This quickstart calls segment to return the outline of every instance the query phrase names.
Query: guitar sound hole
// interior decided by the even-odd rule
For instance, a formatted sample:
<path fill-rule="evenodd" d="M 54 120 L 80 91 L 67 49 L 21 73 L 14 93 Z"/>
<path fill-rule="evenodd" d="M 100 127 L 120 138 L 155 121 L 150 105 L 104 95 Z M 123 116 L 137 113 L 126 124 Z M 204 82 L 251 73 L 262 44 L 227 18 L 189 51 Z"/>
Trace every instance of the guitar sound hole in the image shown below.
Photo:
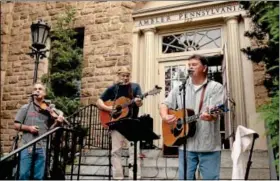
<path fill-rule="evenodd" d="M 118 105 L 115 107 L 114 113 L 113 111 L 112 116 L 114 119 L 116 119 L 121 115 L 122 111 L 122 106 Z"/>
<path fill-rule="evenodd" d="M 116 112 L 120 112 L 122 109 L 123 108 L 119 105 L 117 106 L 116 107 Z"/>
<path fill-rule="evenodd" d="M 121 114 L 121 112 L 116 112 L 112 114 L 112 116 L 114 119 L 118 118 Z"/>
<path fill-rule="evenodd" d="M 181 119 L 178 119 L 176 126 L 177 129 L 180 130 L 182 129 L 182 124 L 183 126 L 182 121 Z"/>
<path fill-rule="evenodd" d="M 175 137 L 179 136 L 181 133 L 183 129 L 182 128 L 182 120 L 180 119 L 177 120 L 177 122 L 175 130 L 174 128 L 172 132 Z"/>

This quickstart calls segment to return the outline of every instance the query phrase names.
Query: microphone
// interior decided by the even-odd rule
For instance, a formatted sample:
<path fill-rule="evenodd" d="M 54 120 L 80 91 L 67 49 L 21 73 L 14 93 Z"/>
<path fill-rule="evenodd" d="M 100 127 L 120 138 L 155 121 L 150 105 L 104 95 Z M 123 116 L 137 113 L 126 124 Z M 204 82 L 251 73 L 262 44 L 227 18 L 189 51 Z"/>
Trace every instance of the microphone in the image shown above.
<path fill-rule="evenodd" d="M 40 95 L 37 93 L 33 93 L 29 96 L 27 97 L 36 97 Z"/>
<path fill-rule="evenodd" d="M 182 91 L 183 87 L 184 88 L 188 78 L 193 74 L 194 70 L 190 69 L 187 70 L 188 73 L 186 77 L 182 82 L 182 83 L 179 88 L 179 91 Z"/>

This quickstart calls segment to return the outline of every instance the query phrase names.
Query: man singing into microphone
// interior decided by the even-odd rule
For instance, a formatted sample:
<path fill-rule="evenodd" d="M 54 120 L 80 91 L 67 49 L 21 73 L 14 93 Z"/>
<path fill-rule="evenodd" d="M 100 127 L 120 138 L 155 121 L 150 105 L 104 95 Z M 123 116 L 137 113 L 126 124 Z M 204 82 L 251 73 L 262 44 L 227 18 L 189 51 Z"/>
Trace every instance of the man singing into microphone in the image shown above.
<path fill-rule="evenodd" d="M 141 96 L 141 89 L 139 84 L 130 82 L 130 72 L 129 68 L 125 67 L 121 67 L 118 71 L 118 79 L 116 84 L 114 84 L 106 89 L 101 96 L 97 101 L 97 105 L 99 108 L 112 113 L 113 109 L 112 106 L 105 106 L 104 102 L 109 100 L 113 101 L 123 96 L 127 98 L 131 99 L 135 98 L 135 102 L 129 109 L 129 113 L 128 117 L 137 118 L 140 106 L 142 106 L 142 100 L 137 96 Z M 121 150 L 124 145 L 128 146 L 129 150 L 129 164 L 133 166 L 133 152 L 134 154 L 133 146 L 133 142 L 129 143 L 127 139 L 116 130 L 111 130 L 112 144 L 112 155 L 113 177 L 115 179 L 124 179 L 121 157 Z M 141 168 L 138 159 L 137 175 L 138 180 L 141 176 Z M 129 178 L 133 178 L 132 166 L 129 170 Z M 139 146 L 137 150 L 139 151 Z"/>
<path fill-rule="evenodd" d="M 208 113 L 208 109 L 223 103 L 224 90 L 221 84 L 212 80 L 207 79 L 208 65 L 207 59 L 205 57 L 198 55 L 194 55 L 188 58 L 189 76 L 185 83 L 186 98 L 185 104 L 187 109 L 194 109 L 195 114 L 202 113 L 196 123 L 196 131 L 193 137 L 187 138 L 186 153 L 187 157 L 186 174 L 188 180 L 194 180 L 197 167 L 199 164 L 199 169 L 203 179 L 218 180 L 220 171 L 221 147 L 220 126 L 219 117 Z M 168 115 L 168 109 L 183 109 L 182 94 L 180 91 L 180 85 L 172 89 L 168 96 L 163 102 L 160 107 L 160 113 L 162 120 L 170 124 L 176 121 L 175 115 Z M 184 158 L 183 145 L 181 145 L 179 149 L 179 179 L 184 179 Z"/>
<path fill-rule="evenodd" d="M 17 113 L 15 119 L 14 125 L 16 130 L 23 132 L 22 137 L 20 141 L 20 145 L 24 145 L 48 131 L 50 127 L 60 123 L 64 120 L 63 113 L 59 111 L 60 115 L 58 116 L 56 120 L 53 120 L 48 112 L 40 109 L 40 105 L 43 103 L 45 95 L 46 95 L 45 88 L 42 84 L 36 83 L 33 88 L 33 92 L 31 96 L 32 101 L 28 104 L 23 105 Z M 44 180 L 45 160 L 45 156 L 46 140 L 42 140 L 36 144 L 35 158 L 34 171 L 34 180 Z M 31 163 L 33 147 L 32 146 L 21 151 L 20 156 L 20 167 L 19 180 L 29 180 L 30 178 Z"/>

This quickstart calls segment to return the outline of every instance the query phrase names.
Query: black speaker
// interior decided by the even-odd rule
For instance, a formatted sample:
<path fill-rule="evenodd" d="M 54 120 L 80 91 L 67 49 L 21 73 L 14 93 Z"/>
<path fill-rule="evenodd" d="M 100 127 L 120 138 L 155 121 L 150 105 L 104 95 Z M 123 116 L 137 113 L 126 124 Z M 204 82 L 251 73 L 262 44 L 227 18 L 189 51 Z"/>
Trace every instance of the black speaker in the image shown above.
<path fill-rule="evenodd" d="M 149 114 L 145 114 L 143 115 L 138 118 L 145 126 L 146 127 L 152 130 L 153 132 L 153 120 L 152 116 L 151 118 Z M 140 148 L 143 149 L 153 149 L 155 148 L 153 144 L 153 140 L 147 140 L 145 141 L 141 141 L 140 144 Z M 143 134 L 145 134 L 144 132 Z"/>

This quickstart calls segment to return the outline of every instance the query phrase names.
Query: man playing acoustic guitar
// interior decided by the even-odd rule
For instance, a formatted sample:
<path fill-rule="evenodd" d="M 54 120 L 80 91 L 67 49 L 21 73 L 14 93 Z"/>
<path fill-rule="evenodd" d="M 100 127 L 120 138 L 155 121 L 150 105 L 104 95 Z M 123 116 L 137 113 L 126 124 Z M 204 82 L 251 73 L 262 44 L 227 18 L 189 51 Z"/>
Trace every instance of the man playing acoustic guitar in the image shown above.
<path fill-rule="evenodd" d="M 110 100 L 114 102 L 114 100 L 118 100 L 118 98 L 122 98 L 124 97 L 130 100 L 134 99 L 134 103 L 129 106 L 129 113 L 124 117 L 137 118 L 140 106 L 142 106 L 142 101 L 139 97 L 142 93 L 139 84 L 134 83 L 130 82 L 130 72 L 129 68 L 125 67 L 121 67 L 118 71 L 118 80 L 116 84 L 114 84 L 106 89 L 101 96 L 97 101 L 97 106 L 101 109 L 110 112 L 114 111 L 113 106 L 109 106 L 103 103 Z M 116 130 L 111 130 L 112 144 L 112 154 L 113 176 L 114 179 L 124 179 L 121 157 L 121 150 L 124 145 L 128 145 L 129 149 L 129 164 L 132 166 L 133 164 L 133 142 L 129 143 L 127 139 Z M 140 164 L 137 164 L 137 178 L 140 178 L 141 174 L 141 169 Z M 133 179 L 132 167 L 129 170 L 129 177 Z M 138 159 L 137 163 L 140 163 Z M 137 149 L 139 152 L 139 147 Z M 139 146 L 139 144 L 136 145 Z"/>
<path fill-rule="evenodd" d="M 199 169 L 203 179 L 219 179 L 220 170 L 221 150 L 220 123 L 218 115 L 208 113 L 209 108 L 223 103 L 224 90 L 222 85 L 220 83 L 207 79 L 208 65 L 207 59 L 205 57 L 198 55 L 194 55 L 188 58 L 189 74 L 190 78 L 186 80 L 185 91 L 186 89 L 186 98 L 185 100 L 186 108 L 193 110 L 195 114 L 201 114 L 195 123 L 196 130 L 192 136 L 188 137 L 186 148 L 187 161 L 186 174 L 188 180 L 192 180 L 195 179 L 195 173 L 198 165 L 199 165 Z M 173 88 L 167 97 L 160 106 L 160 114 L 163 121 L 169 125 L 177 124 L 177 119 L 174 115 L 170 113 L 170 109 L 174 110 L 183 108 L 182 100 L 182 93 L 179 86 Z M 180 145 L 179 150 L 179 179 L 184 179 L 184 158 L 183 145 Z M 192 127 L 189 127 L 189 131 L 191 131 Z M 175 128 L 178 130 L 173 129 L 178 132 L 179 129 Z"/>

